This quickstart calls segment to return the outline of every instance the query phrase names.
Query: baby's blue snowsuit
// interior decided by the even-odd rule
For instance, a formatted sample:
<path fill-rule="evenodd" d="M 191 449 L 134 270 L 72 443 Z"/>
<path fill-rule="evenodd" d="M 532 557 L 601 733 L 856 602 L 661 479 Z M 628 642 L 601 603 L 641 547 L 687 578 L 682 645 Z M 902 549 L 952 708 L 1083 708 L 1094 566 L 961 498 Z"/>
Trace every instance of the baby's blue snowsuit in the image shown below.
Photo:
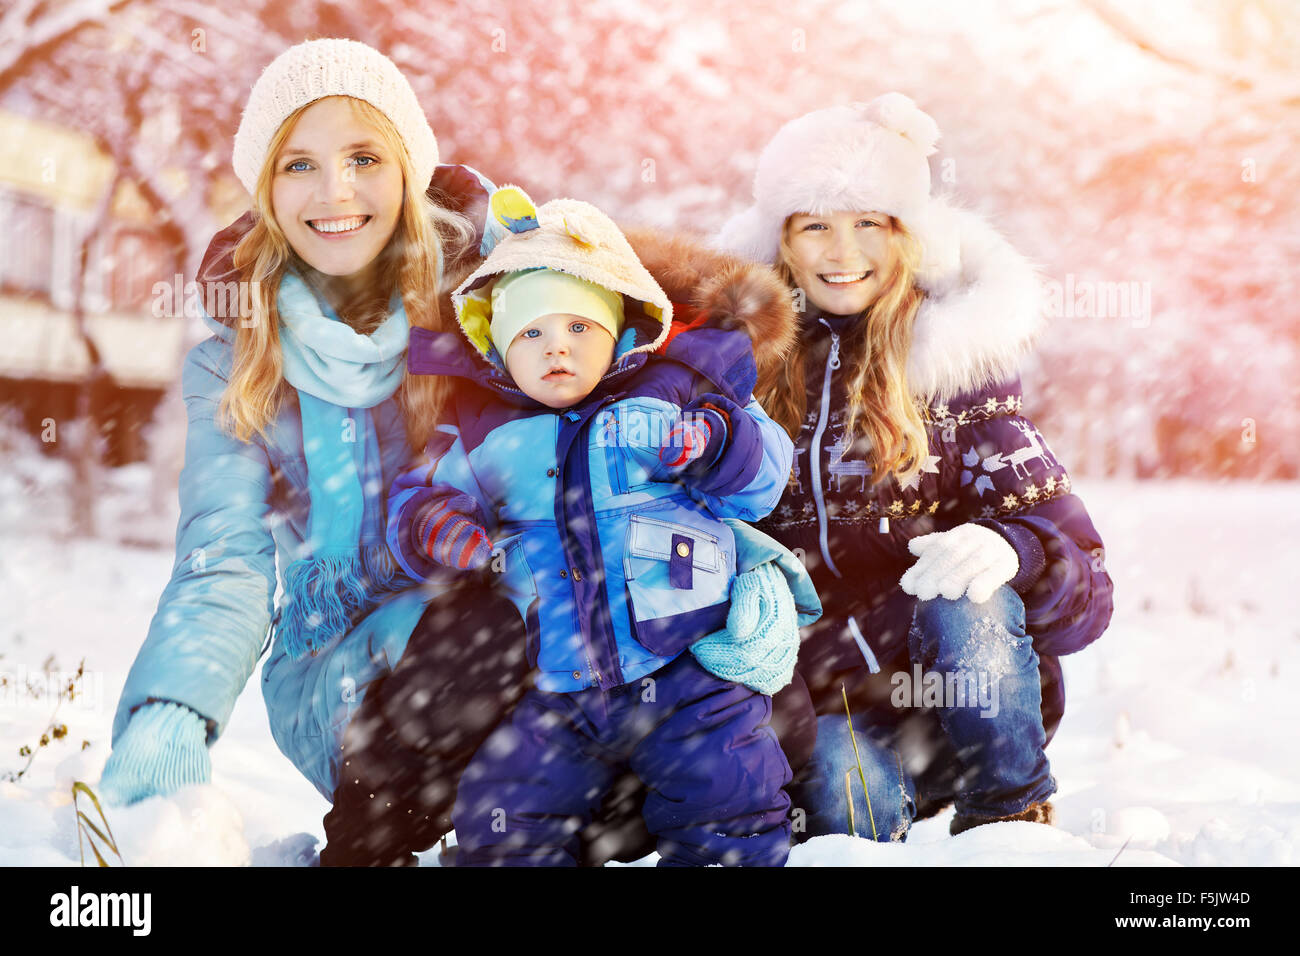
<path fill-rule="evenodd" d="M 680 332 L 661 353 L 630 352 L 637 344 L 654 340 L 663 320 L 644 314 L 630 315 L 611 370 L 584 402 L 558 413 L 523 395 L 500 366 L 456 333 L 411 332 L 410 370 L 457 377 L 456 427 L 446 426 L 430 461 L 399 478 L 389 498 L 389 541 L 401 564 L 418 577 L 435 568 L 411 534 L 425 508 L 453 496 L 472 495 L 496 547 L 493 565 L 529 625 L 529 662 L 539 667 L 538 685 L 484 744 L 462 777 L 453 819 L 462 851 L 457 863 L 573 864 L 579 831 L 618 774 L 631 768 L 649 787 L 644 815 L 665 864 L 782 865 L 788 852 L 788 764 L 770 727 L 771 698 L 707 673 L 685 649 L 726 624 L 736 560 L 734 534 L 722 517 L 755 520 L 767 514 L 783 493 L 791 465 L 791 441 L 750 396 L 756 370 L 746 333 L 705 327 Z M 672 425 L 705 402 L 725 410 L 729 426 L 706 451 L 702 465 L 672 480 L 659 465 L 658 451 Z"/>

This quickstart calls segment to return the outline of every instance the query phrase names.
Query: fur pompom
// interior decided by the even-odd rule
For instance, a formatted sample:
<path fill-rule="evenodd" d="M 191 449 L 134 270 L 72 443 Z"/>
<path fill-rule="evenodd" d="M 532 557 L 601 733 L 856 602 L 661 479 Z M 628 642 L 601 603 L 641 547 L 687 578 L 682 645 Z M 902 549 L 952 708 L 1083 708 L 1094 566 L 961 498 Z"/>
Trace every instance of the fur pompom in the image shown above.
<path fill-rule="evenodd" d="M 933 118 L 919 108 L 913 100 L 902 93 L 892 92 L 882 95 L 865 104 L 855 104 L 864 119 L 904 136 L 920 148 L 924 156 L 932 155 L 937 149 L 936 145 L 940 135 L 939 127 Z"/>

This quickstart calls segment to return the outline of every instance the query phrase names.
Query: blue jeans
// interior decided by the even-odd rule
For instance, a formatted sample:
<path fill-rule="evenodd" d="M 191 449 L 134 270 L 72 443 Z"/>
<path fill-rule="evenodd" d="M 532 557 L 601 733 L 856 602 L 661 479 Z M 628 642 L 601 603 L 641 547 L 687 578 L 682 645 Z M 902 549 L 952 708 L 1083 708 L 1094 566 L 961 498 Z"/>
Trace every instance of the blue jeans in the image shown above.
<path fill-rule="evenodd" d="M 792 792 L 797 838 L 849 832 L 851 790 L 855 833 L 881 841 L 902 841 L 917 813 L 919 780 L 944 780 L 960 814 L 990 817 L 1009 816 L 1048 798 L 1057 789 L 1044 752 L 1046 736 L 1042 722 L 1039 659 L 1025 630 L 1023 600 L 1005 584 L 985 604 L 942 598 L 917 602 L 909 637 L 909 670 L 891 674 L 891 702 L 899 720 L 887 726 L 873 725 L 866 713 L 854 713 L 852 737 L 844 713 L 819 716 L 817 741 L 811 761 Z M 915 727 L 934 723 L 935 746 L 915 743 L 926 736 Z M 804 833 L 800 834 L 799 808 L 805 812 Z"/>

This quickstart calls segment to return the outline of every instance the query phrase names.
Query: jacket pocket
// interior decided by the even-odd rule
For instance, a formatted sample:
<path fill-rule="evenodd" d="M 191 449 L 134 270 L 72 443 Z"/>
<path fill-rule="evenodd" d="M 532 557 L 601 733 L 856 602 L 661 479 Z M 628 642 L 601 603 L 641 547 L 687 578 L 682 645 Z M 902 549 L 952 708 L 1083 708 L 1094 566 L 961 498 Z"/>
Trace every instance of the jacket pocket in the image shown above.
<path fill-rule="evenodd" d="M 707 528 L 645 515 L 630 515 L 624 551 L 624 570 L 637 640 L 655 655 L 670 656 L 712 631 L 725 627 L 729 604 L 730 587 L 734 574 L 734 538 L 730 528 L 708 519 Z M 687 517 L 679 512 L 675 517 Z"/>
<path fill-rule="evenodd" d="M 499 571 L 501 585 L 518 609 L 526 624 L 527 642 L 527 658 L 530 667 L 536 665 L 540 646 L 540 630 L 538 592 L 535 579 L 524 546 L 524 535 L 520 533 L 495 542 L 492 568 Z"/>
<path fill-rule="evenodd" d="M 612 444 L 604 447 L 607 469 L 607 475 L 612 494 L 617 495 L 627 494 L 629 489 L 626 463 L 620 449 Z"/>
<path fill-rule="evenodd" d="M 657 419 L 639 408 L 616 408 L 604 414 L 599 431 L 593 433 L 593 443 L 604 455 L 610 493 L 617 496 L 644 491 L 654 483 L 653 467 L 657 465 L 657 444 L 652 447 L 651 438 L 655 434 Z"/>

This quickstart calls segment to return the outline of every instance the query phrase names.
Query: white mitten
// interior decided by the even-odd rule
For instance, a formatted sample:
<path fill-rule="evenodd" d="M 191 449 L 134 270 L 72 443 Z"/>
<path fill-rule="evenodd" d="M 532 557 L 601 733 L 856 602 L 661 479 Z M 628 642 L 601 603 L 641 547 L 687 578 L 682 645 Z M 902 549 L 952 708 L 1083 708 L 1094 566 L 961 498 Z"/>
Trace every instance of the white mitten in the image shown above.
<path fill-rule="evenodd" d="M 984 526 L 966 523 L 948 530 L 915 537 L 909 541 L 909 549 L 919 560 L 900 577 L 900 588 L 924 601 L 940 596 L 954 600 L 966 595 L 974 603 L 985 603 L 998 588 L 1012 579 L 1019 572 L 1019 559 L 1015 550 L 1002 535 Z"/>

